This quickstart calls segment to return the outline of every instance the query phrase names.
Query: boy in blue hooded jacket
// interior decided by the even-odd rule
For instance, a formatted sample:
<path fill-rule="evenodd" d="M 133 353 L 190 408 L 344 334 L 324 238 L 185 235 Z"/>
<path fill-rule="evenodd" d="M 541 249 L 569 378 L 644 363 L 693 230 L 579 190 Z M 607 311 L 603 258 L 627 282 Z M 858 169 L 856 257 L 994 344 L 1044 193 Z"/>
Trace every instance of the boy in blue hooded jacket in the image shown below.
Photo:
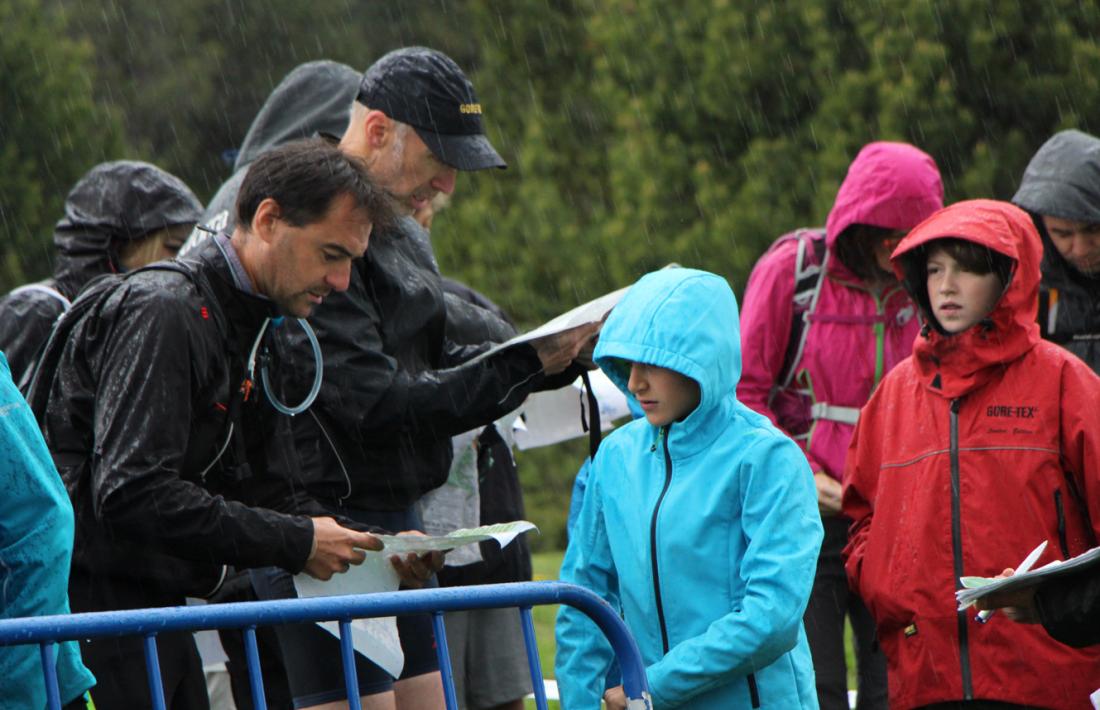
<path fill-rule="evenodd" d="M 665 269 L 640 279 L 607 318 L 594 357 L 611 379 L 640 405 L 646 416 L 619 429 L 606 440 L 594 460 L 584 501 L 563 562 L 561 578 L 593 590 L 621 611 L 641 650 L 654 708 L 817 707 L 813 667 L 801 620 L 813 582 L 822 531 L 810 469 L 796 444 L 734 397 L 742 363 L 736 299 L 724 278 L 689 269 Z M 610 710 L 628 707 L 621 686 L 603 691 L 613 651 L 589 618 L 564 605 L 558 615 L 556 671 L 565 710 L 596 709 L 603 695 Z"/>

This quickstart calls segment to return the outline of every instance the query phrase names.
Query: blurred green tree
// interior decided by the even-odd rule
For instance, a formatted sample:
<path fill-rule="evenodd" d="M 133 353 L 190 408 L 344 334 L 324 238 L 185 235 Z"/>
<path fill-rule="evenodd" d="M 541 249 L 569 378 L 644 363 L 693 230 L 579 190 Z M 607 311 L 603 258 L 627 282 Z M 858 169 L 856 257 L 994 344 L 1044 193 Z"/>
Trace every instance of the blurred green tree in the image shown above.
<path fill-rule="evenodd" d="M 119 123 L 113 112 L 93 99 L 94 76 L 88 70 L 93 55 L 91 46 L 68 38 L 64 14 L 46 8 L 37 0 L 0 0 L 0 191 L 0 294 L 27 281 L 43 278 L 51 272 L 52 228 L 61 215 L 64 198 L 72 184 L 96 163 L 118 156 L 121 146 Z"/>
<path fill-rule="evenodd" d="M 435 244 L 443 268 L 485 290 L 529 325 L 581 300 L 628 283 L 647 271 L 672 261 L 722 273 L 740 294 L 754 261 L 777 235 L 798 226 L 822 224 L 848 164 L 863 143 L 881 139 L 909 141 L 930 152 L 942 168 L 949 200 L 980 196 L 1010 198 L 1029 156 L 1052 132 L 1071 126 L 1095 132 L 1100 98 L 1100 5 L 1069 0 L 1043 3 L 909 0 L 885 5 L 876 0 L 707 0 L 675 4 L 644 0 L 519 0 L 504 10 L 474 6 L 469 16 L 474 33 L 483 39 L 475 82 L 486 98 L 486 121 L 513 168 L 505 175 L 476 175 L 462 187 L 453 210 L 436 222 Z"/>
<path fill-rule="evenodd" d="M 471 62 L 476 55 L 476 38 L 464 31 L 463 4 L 444 0 L 391 3 L 349 3 L 344 0 L 269 0 L 263 3 L 227 2 L 220 0 L 184 0 L 173 3 L 150 3 L 143 0 L 113 0 L 108 3 L 90 3 L 79 0 L 57 0 L 73 15 L 72 31 L 95 46 L 95 61 L 103 80 L 95 86 L 98 98 L 126 108 L 123 115 L 128 138 L 140 155 L 181 177 L 204 200 L 230 175 L 233 158 L 252 120 L 276 84 L 296 65 L 316 59 L 333 59 L 363 69 L 388 50 L 409 44 L 426 44 L 439 47 L 461 61 Z"/>

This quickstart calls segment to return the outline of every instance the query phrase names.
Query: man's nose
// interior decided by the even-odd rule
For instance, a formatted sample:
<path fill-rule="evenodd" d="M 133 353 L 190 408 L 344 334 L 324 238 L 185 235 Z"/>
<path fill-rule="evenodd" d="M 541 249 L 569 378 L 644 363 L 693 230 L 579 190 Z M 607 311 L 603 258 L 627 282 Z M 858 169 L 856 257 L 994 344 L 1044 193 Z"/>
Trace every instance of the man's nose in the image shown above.
<path fill-rule="evenodd" d="M 449 195 L 453 193 L 455 187 L 457 176 L 457 170 L 451 167 L 447 167 L 437 174 L 430 183 L 432 188 L 438 192 Z"/>
<path fill-rule="evenodd" d="M 350 278 L 351 264 L 349 259 L 347 264 L 339 266 L 328 273 L 326 279 L 326 283 L 333 290 L 337 292 L 342 292 L 347 290 L 350 284 Z"/>

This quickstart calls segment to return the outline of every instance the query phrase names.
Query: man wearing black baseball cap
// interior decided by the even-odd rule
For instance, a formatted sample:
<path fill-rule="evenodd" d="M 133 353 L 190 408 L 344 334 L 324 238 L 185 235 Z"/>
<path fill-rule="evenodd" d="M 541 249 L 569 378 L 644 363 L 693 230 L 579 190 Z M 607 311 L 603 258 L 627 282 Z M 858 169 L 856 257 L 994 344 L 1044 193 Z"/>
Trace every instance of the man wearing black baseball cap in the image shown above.
<path fill-rule="evenodd" d="M 455 62 L 441 52 L 421 47 L 412 47 L 391 51 L 369 68 L 362 78 L 348 127 L 341 140 L 341 147 L 350 153 L 364 157 L 373 177 L 385 186 L 409 213 L 422 208 L 438 193 L 450 194 L 454 188 L 456 172 L 507 167 L 484 133 L 482 107 L 470 82 Z"/>
<path fill-rule="evenodd" d="M 357 97 L 357 103 L 381 111 L 391 118 L 409 125 L 437 158 L 445 164 L 459 170 L 479 170 L 492 167 L 503 168 L 508 167 L 485 136 L 482 121 L 482 108 L 472 85 L 458 66 L 447 55 L 422 47 L 413 47 L 393 51 L 374 64 L 363 77 Z"/>
<path fill-rule="evenodd" d="M 415 504 L 423 494 L 445 483 L 453 455 L 451 436 L 486 425 L 516 409 L 531 391 L 565 385 L 580 372 L 573 362 L 593 333 L 575 332 L 557 340 L 513 347 L 475 363 L 470 360 L 489 346 L 459 346 L 450 339 L 448 323 L 456 310 L 476 308 L 446 299 L 428 236 L 410 215 L 438 195 L 453 192 L 457 171 L 506 167 L 484 134 L 482 107 L 469 80 L 451 59 L 437 51 L 416 46 L 389 52 L 370 67 L 360 81 L 339 148 L 365 161 L 372 180 L 392 195 L 407 215 L 389 229 L 376 231 L 365 255 L 353 267 L 349 291 L 326 298 L 310 319 L 319 339 L 324 361 L 324 383 L 310 412 L 292 420 L 302 476 L 293 481 L 330 510 L 362 523 L 390 530 L 422 530 Z M 356 658 L 360 694 L 365 708 L 433 709 L 444 705 L 430 616 L 400 616 L 398 625 L 405 657 L 404 671 L 396 682 L 361 656 Z M 347 698 L 335 639 L 310 623 L 276 627 L 296 707 L 339 707 Z M 298 329 L 281 329 L 280 376 L 289 392 L 309 387 L 315 370 L 309 344 Z M 256 593 L 265 600 L 295 595 L 286 572 L 270 569 L 252 572 Z M 283 112 L 260 111 L 270 120 L 294 121 L 296 101 L 282 94 Z M 305 126 L 269 130 L 254 126 L 249 135 L 289 135 Z M 346 72 L 328 73 L 341 79 L 333 91 L 348 91 Z M 316 83 L 304 79 L 296 93 L 316 93 Z"/>

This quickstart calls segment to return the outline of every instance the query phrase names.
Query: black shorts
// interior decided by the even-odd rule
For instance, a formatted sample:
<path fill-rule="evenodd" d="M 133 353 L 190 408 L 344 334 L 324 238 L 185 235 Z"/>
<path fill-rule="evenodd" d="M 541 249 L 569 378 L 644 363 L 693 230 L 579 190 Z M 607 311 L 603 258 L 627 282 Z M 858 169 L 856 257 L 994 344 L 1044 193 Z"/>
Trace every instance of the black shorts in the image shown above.
<path fill-rule="evenodd" d="M 313 623 L 279 625 L 274 627 L 283 653 L 290 690 L 297 708 L 348 699 L 341 660 L 339 640 Z M 405 660 L 401 679 L 409 678 L 439 670 L 431 614 L 417 614 L 397 617 L 397 625 Z M 415 511 L 385 512 L 340 509 L 338 514 L 367 525 L 374 525 L 394 532 L 423 528 Z M 278 567 L 252 570 L 252 582 L 258 597 L 262 600 L 296 598 L 291 575 Z M 354 660 L 361 697 L 392 690 L 394 679 L 376 664 L 357 653 Z M 434 576 L 427 586 L 437 586 Z"/>

